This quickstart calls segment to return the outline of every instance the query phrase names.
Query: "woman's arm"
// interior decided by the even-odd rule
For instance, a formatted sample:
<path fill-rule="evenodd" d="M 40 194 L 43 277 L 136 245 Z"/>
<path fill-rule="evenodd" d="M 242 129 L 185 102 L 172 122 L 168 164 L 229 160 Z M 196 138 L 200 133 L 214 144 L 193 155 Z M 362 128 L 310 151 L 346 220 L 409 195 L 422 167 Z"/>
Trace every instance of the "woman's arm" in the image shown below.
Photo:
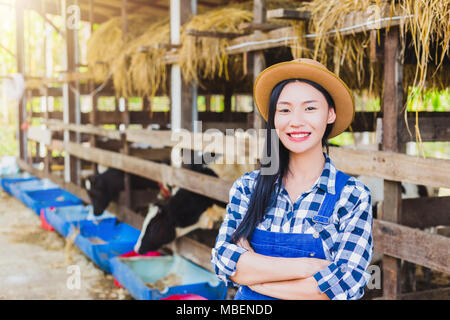
<path fill-rule="evenodd" d="M 372 230 L 372 212 L 370 192 L 366 187 L 362 186 L 356 192 L 361 191 L 359 195 L 357 192 L 353 199 L 357 199 L 353 205 L 349 201 L 347 214 L 343 215 L 340 222 L 340 230 L 339 235 L 336 241 L 339 245 L 333 262 L 330 261 L 324 269 L 319 271 L 312 276 L 305 279 L 277 282 L 268 282 L 250 286 L 251 289 L 259 293 L 282 299 L 359 299 L 362 295 L 363 289 L 371 275 L 366 270 L 371 260 L 373 251 Z"/>
<path fill-rule="evenodd" d="M 302 279 L 299 279 L 286 281 L 274 282 L 270 282 L 259 284 L 249 286 L 249 288 L 258 293 L 280 299 L 287 300 L 329 300 L 329 297 L 325 293 L 321 293 L 318 289 L 318 285 L 313 276 Z"/>
<path fill-rule="evenodd" d="M 328 266 L 330 262 L 326 260 L 313 258 L 284 258 L 267 256 L 255 253 L 249 244 L 247 240 L 241 240 L 236 244 L 248 251 L 239 257 L 236 267 L 236 271 L 234 275 L 229 278 L 234 282 L 243 285 L 253 285 L 267 282 L 282 281 L 311 277 L 312 275 Z"/>
<path fill-rule="evenodd" d="M 328 262 L 324 260 L 312 258 L 275 258 L 257 254 L 251 249 L 250 245 L 245 245 L 241 241 L 239 245 L 231 242 L 231 238 L 238 225 L 247 211 L 249 200 L 248 193 L 251 188 L 246 179 L 241 178 L 235 181 L 230 191 L 230 200 L 227 206 L 227 213 L 218 233 L 215 246 L 212 250 L 211 262 L 215 272 L 220 279 L 228 284 L 237 284 L 248 285 L 271 281 L 279 281 L 303 278 L 311 275 L 327 266 Z"/>

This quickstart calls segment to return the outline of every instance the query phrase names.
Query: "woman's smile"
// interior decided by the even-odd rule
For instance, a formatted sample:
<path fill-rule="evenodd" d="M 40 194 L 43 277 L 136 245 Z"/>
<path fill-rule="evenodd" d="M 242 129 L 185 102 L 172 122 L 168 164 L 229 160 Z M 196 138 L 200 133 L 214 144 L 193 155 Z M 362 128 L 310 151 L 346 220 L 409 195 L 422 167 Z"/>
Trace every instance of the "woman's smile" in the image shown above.
<path fill-rule="evenodd" d="M 311 132 L 296 132 L 292 131 L 294 132 L 287 133 L 289 141 L 290 140 L 296 142 L 301 142 L 307 140 L 311 134 Z"/>

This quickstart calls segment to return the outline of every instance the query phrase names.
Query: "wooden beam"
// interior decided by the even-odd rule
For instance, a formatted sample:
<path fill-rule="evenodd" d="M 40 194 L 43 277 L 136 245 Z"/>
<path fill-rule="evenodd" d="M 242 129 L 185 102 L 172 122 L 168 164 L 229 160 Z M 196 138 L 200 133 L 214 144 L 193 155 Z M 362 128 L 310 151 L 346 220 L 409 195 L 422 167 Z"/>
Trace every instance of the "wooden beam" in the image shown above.
<path fill-rule="evenodd" d="M 177 49 L 181 48 L 181 45 L 179 44 L 176 45 L 167 43 L 155 43 L 149 46 L 139 46 L 138 48 L 138 52 L 145 53 L 143 52 L 148 52 L 152 49 L 163 49 L 168 50 Z"/>
<path fill-rule="evenodd" d="M 265 32 L 273 30 L 280 28 L 283 26 L 266 23 L 257 23 L 251 22 L 249 23 L 242 23 L 239 25 L 239 29 L 243 30 L 245 32 L 252 32 L 256 30 L 264 31 Z"/>
<path fill-rule="evenodd" d="M 345 147 L 330 147 L 329 154 L 338 169 L 353 175 L 368 175 L 388 180 L 437 187 L 450 188 L 450 160 L 431 158 L 425 158 L 392 152 L 382 151 L 368 151 Z M 195 150 L 204 150 L 213 151 L 218 153 L 227 152 L 222 148 L 227 145 L 231 145 L 242 154 L 249 151 L 245 140 L 239 140 L 232 136 L 222 136 L 220 139 L 212 134 L 200 133 L 193 134 L 193 140 L 200 143 L 193 144 L 189 141 L 181 141 L 168 130 L 151 130 L 129 129 L 126 132 L 128 142 L 147 143 L 151 145 L 171 147 L 177 145 L 183 148 L 191 148 Z M 108 130 L 90 125 L 65 124 L 56 120 L 49 120 L 46 124 L 53 130 L 72 130 L 80 133 L 93 134 L 107 137 L 111 139 L 120 140 L 120 132 L 116 130 Z M 258 140 L 253 135 L 251 144 L 264 143 L 263 139 Z M 217 147 L 212 148 L 211 142 L 217 142 Z"/>
<path fill-rule="evenodd" d="M 84 160 L 98 163 L 102 165 L 118 169 L 156 181 L 162 182 L 167 185 L 175 185 L 225 203 L 228 202 L 228 193 L 231 186 L 232 182 L 226 181 L 189 170 L 181 168 L 176 168 L 166 165 L 144 160 L 114 152 L 102 150 L 97 148 L 90 148 L 69 142 L 65 146 L 65 151 L 70 154 Z"/>
<path fill-rule="evenodd" d="M 47 23 L 62 37 L 64 38 L 65 37 L 65 33 L 59 28 L 46 16 L 45 12 L 39 11 L 41 10 L 36 10 L 36 11 L 44 20 Z"/>
<path fill-rule="evenodd" d="M 450 246 L 450 238 L 438 235 L 386 221 L 375 219 L 373 221 L 373 232 L 374 250 L 385 255 L 399 259 L 403 259 L 408 261 L 443 273 L 450 274 L 450 252 L 448 249 Z M 387 292 L 383 295 L 388 297 Z M 386 278 L 386 273 L 382 275 Z M 391 284 L 389 287 L 393 289 Z"/>
<path fill-rule="evenodd" d="M 254 0 L 253 5 L 253 10 L 254 18 L 253 22 L 257 24 L 262 24 L 266 23 L 266 0 Z M 255 52 L 252 54 L 253 64 L 253 80 L 255 81 L 258 76 L 266 67 L 265 59 L 263 52 Z M 253 128 L 257 130 L 265 128 L 265 122 L 254 103 L 253 118 Z M 256 35 L 260 35 L 261 31 L 255 29 L 254 34 Z"/>
<path fill-rule="evenodd" d="M 450 117 L 450 112 L 419 112 L 419 124 L 421 136 L 423 142 L 429 142 L 446 141 L 450 140 L 450 129 L 447 123 Z M 216 123 L 221 123 L 218 129 L 227 127 L 236 128 L 236 123 L 246 123 L 249 113 L 245 112 L 233 112 L 229 114 L 229 118 L 227 122 L 223 112 L 198 112 L 198 120 L 203 121 L 203 127 L 211 128 Z M 354 120 L 351 127 L 352 132 L 376 132 L 376 119 L 383 116 L 383 112 L 356 112 Z M 148 117 L 149 112 L 143 111 L 130 111 L 130 124 L 139 124 L 148 125 L 154 123 L 164 125 L 169 117 L 167 113 L 163 112 L 153 112 L 153 118 Z M 98 124 L 121 124 L 121 116 L 115 112 L 105 111 L 97 111 Z M 415 136 L 411 137 L 403 125 L 399 131 L 399 137 L 400 143 L 415 141 Z M 81 118 L 81 124 L 93 123 L 91 119 L 92 115 L 91 113 L 82 113 Z M 408 121 L 410 128 L 414 128 L 415 116 L 414 112 L 408 112 Z M 49 119 L 62 119 L 62 113 L 57 111 L 49 112 Z M 44 117 L 43 113 L 39 112 L 32 112 L 32 118 L 40 118 Z M 245 130 L 248 126 L 246 125 L 241 127 Z M 52 90 L 57 88 L 48 88 Z M 345 132 L 350 132 L 349 129 Z"/>
<path fill-rule="evenodd" d="M 244 35 L 243 33 L 222 32 L 216 31 L 204 31 L 189 29 L 187 29 L 186 32 L 187 35 L 198 37 L 204 37 L 223 38 L 235 38 Z"/>
<path fill-rule="evenodd" d="M 311 13 L 308 11 L 299 10 L 291 9 L 279 8 L 281 9 L 277 9 L 269 10 L 267 12 L 267 19 L 281 19 L 300 20 L 307 20 L 311 18 Z"/>
<path fill-rule="evenodd" d="M 109 130 L 99 127 L 91 125 L 87 125 L 67 124 L 61 122 L 57 120 L 50 120 L 46 123 L 51 130 L 67 130 L 80 133 L 85 133 L 102 136 L 112 139 L 120 140 L 120 132 L 116 130 Z"/>
<path fill-rule="evenodd" d="M 446 287 L 448 288 L 438 288 L 429 290 L 412 292 L 410 293 L 401 294 L 399 297 L 400 300 L 450 300 L 450 287 Z"/>

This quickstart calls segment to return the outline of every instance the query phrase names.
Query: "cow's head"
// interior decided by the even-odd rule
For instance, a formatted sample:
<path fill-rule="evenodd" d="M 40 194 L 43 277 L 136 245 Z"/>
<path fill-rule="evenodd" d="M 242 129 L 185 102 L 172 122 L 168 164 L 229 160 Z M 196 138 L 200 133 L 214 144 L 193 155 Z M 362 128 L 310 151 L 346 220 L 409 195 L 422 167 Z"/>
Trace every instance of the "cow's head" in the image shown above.
<path fill-rule="evenodd" d="M 174 224 L 168 217 L 163 210 L 163 209 L 156 205 L 151 205 L 148 213 L 144 221 L 140 236 L 134 248 L 134 251 L 140 254 L 145 254 L 150 251 L 154 251 L 160 249 L 164 245 L 169 243 L 175 239 L 176 233 Z"/>
<path fill-rule="evenodd" d="M 98 179 L 94 176 L 89 176 L 86 181 L 85 186 L 86 184 L 86 189 L 93 207 L 93 212 L 96 217 L 102 214 L 110 202 L 110 198 L 107 194 L 103 179 Z"/>

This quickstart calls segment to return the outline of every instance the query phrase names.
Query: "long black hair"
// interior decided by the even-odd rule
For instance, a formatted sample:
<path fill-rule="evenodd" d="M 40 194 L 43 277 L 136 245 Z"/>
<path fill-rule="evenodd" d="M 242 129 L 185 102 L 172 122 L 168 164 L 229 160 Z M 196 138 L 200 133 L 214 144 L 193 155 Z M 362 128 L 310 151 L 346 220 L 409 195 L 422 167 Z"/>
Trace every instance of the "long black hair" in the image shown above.
<path fill-rule="evenodd" d="M 289 83 L 298 81 L 306 83 L 312 86 L 321 92 L 325 97 L 329 108 L 335 109 L 335 105 L 331 96 L 323 87 L 316 83 L 306 79 L 288 79 L 277 84 L 273 89 L 270 96 L 266 136 L 266 142 L 264 146 L 263 155 L 260 166 L 260 173 L 256 179 L 254 190 L 252 194 L 247 212 L 232 236 L 231 241 L 235 243 L 241 238 L 248 239 L 253 232 L 256 225 L 260 223 L 264 216 L 266 208 L 275 204 L 271 203 L 271 199 L 277 199 L 271 197 L 275 192 L 279 193 L 281 189 L 275 190 L 277 180 L 280 186 L 282 179 L 286 174 L 288 169 L 290 152 L 277 137 L 273 139 L 273 132 L 275 132 L 274 119 L 277 101 L 284 87 Z M 327 153 L 329 152 L 328 137 L 333 127 L 334 123 L 329 123 L 327 126 L 324 134 L 322 138 L 322 146 L 326 148 Z M 274 174 L 260 174 L 266 169 L 274 166 L 274 161 L 279 163 L 275 164 L 278 168 Z"/>

